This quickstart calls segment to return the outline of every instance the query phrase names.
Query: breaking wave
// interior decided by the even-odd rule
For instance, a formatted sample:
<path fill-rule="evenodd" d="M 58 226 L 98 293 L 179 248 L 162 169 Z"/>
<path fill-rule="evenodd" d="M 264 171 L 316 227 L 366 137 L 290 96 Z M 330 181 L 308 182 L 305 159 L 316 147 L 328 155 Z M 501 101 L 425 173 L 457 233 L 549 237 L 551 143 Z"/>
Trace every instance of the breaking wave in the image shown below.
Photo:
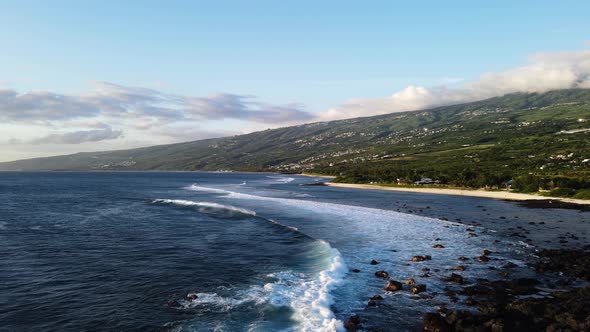
<path fill-rule="evenodd" d="M 185 207 L 193 207 L 197 208 L 199 212 L 209 214 L 214 214 L 225 213 L 231 216 L 235 214 L 241 214 L 245 215 L 256 216 L 256 212 L 246 209 L 233 206 L 210 202 L 199 202 L 187 200 L 169 199 L 156 199 L 151 202 L 154 204 L 168 204 L 180 206 Z"/>
<path fill-rule="evenodd" d="M 186 189 L 197 191 L 207 192 L 212 193 L 214 193 L 225 194 L 229 192 L 225 190 L 208 187 L 200 186 L 197 184 L 193 184 L 185 188 Z"/>
<path fill-rule="evenodd" d="M 274 306 L 287 305 L 294 311 L 293 317 L 299 324 L 297 331 L 339 331 L 344 329 L 341 321 L 337 319 L 331 309 L 333 302 L 331 290 L 341 284 L 348 270 L 339 252 L 324 241 L 319 241 L 316 250 L 321 252 L 327 260 L 327 268 L 316 274 L 310 279 L 290 271 L 275 273 L 268 276 L 278 279 L 274 282 L 268 283 L 262 288 Z"/>
<path fill-rule="evenodd" d="M 282 271 L 266 275 L 267 282 L 263 286 L 258 285 L 252 286 L 244 290 L 237 291 L 234 297 L 224 297 L 214 293 L 194 293 L 198 298 L 191 301 L 183 299 L 179 301 L 183 309 L 206 308 L 220 312 L 226 312 L 242 305 L 253 305 L 258 306 L 271 305 L 278 310 L 282 307 L 289 307 L 292 312 L 291 318 L 297 322 L 297 326 L 286 330 L 291 331 L 344 331 L 343 323 L 337 319 L 331 309 L 333 301 L 330 291 L 341 284 L 348 270 L 339 252 L 327 243 L 320 240 L 315 243 L 315 247 L 311 251 L 310 256 L 321 261 L 320 263 L 324 268 L 318 272 L 309 274 L 290 271 Z"/>
<path fill-rule="evenodd" d="M 213 192 L 224 195 L 226 197 L 236 199 L 259 200 L 276 202 L 285 205 L 317 211 L 328 212 L 334 215 L 339 215 L 345 217 L 350 217 L 350 208 L 354 209 L 354 212 L 357 217 L 367 216 L 365 217 L 385 217 L 402 220 L 407 218 L 408 214 L 389 210 L 357 206 L 352 206 L 326 202 L 322 202 L 311 200 L 306 200 L 255 195 L 208 187 L 203 187 L 194 185 L 185 188 L 194 191 L 198 191 Z M 463 224 L 456 222 L 425 217 L 421 217 L 422 220 L 426 220 L 433 222 L 459 226 L 464 226 Z M 411 217 L 416 218 L 416 216 Z"/>
<path fill-rule="evenodd" d="M 274 182 L 279 183 L 289 183 L 295 180 L 296 179 L 292 177 L 274 176 L 267 176 L 267 178 L 272 179 Z"/>
<path fill-rule="evenodd" d="M 219 310 L 226 311 L 238 306 L 247 304 L 262 305 L 270 305 L 277 308 L 288 307 L 293 313 L 291 318 L 297 322 L 297 326 L 288 331 L 344 331 L 343 323 L 337 319 L 331 308 L 333 301 L 331 291 L 343 282 L 348 269 L 339 251 L 333 248 L 326 242 L 322 240 L 314 240 L 314 245 L 308 254 L 310 262 L 318 265 L 314 272 L 308 273 L 303 273 L 292 271 L 281 271 L 266 275 L 267 282 L 262 286 L 257 285 L 241 291 L 237 291 L 234 297 L 224 297 L 214 293 L 197 293 L 198 297 L 195 301 L 182 300 L 181 303 L 187 308 L 199 307 L 204 305 L 211 306 Z M 245 194 L 214 188 L 204 187 L 194 184 L 186 188 L 195 191 L 200 191 L 227 195 L 233 198 L 263 198 L 263 197 Z M 244 211 L 249 211 L 241 208 L 213 203 L 208 203 L 179 200 L 156 200 L 160 202 L 173 202 L 177 204 L 204 204 L 227 207 Z M 278 226 L 305 235 L 299 232 L 297 228 L 284 225 L 271 219 L 265 219 Z M 268 198 L 271 199 L 284 200 L 280 198 Z M 251 211 L 251 215 L 255 215 L 255 211 Z"/>

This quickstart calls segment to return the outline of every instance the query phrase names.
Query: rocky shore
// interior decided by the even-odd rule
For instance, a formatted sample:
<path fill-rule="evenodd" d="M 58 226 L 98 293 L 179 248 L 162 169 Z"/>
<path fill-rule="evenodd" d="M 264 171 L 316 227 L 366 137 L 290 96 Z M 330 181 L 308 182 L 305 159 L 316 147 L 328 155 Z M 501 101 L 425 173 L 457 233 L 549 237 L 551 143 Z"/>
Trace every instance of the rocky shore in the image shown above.
<path fill-rule="evenodd" d="M 468 282 L 459 274 L 466 267 L 458 265 L 446 280 L 442 280 L 449 285 L 443 289 L 452 303 L 461 302 L 468 307 L 463 310 L 450 310 L 444 305 L 439 305 L 436 312 L 426 313 L 423 318 L 422 326 L 416 327 L 417 331 L 443 332 L 464 331 L 480 332 L 523 331 L 590 331 L 590 287 L 587 283 L 590 279 L 590 246 L 575 250 L 545 250 L 539 253 L 539 260 L 532 265 L 539 274 L 540 278 L 509 278 L 491 281 L 484 278 Z M 375 277 L 387 280 L 384 288 L 385 292 L 410 292 L 418 299 L 429 300 L 438 294 L 427 293 L 427 287 L 411 279 L 399 281 L 389 279 L 389 274 L 384 270 L 375 271 Z M 371 325 L 367 318 L 362 315 L 354 315 L 345 321 L 345 328 L 349 331 L 365 330 L 372 331 Z M 367 307 L 379 306 L 383 299 L 382 295 L 376 295 L 368 300 Z M 508 272 L 516 267 L 507 262 L 500 272 L 508 276 Z M 421 261 L 429 259 L 424 256 L 415 256 L 411 261 Z M 542 278 L 543 274 L 554 274 L 554 277 Z M 487 257 L 485 250 L 480 257 Z"/>
<path fill-rule="evenodd" d="M 562 279 L 551 285 L 542 285 L 537 279 L 525 278 L 497 281 L 479 280 L 475 286 L 461 288 L 459 293 L 470 296 L 477 305 L 477 311 L 455 310 L 449 311 L 442 307 L 437 312 L 427 313 L 423 321 L 423 330 L 435 332 L 456 331 L 578 331 L 590 331 L 590 286 L 585 282 L 590 281 L 590 246 L 577 250 L 548 250 L 540 252 L 540 261 L 533 265 L 539 273 L 559 273 L 570 277 L 572 279 Z M 575 279 L 582 280 L 582 285 L 575 283 Z"/>
<path fill-rule="evenodd" d="M 573 203 L 561 200 L 549 199 L 532 199 L 530 200 L 525 200 L 513 201 L 518 204 L 525 207 L 532 208 L 537 208 L 546 209 L 550 208 L 571 209 L 582 211 L 590 211 L 590 203 L 588 204 Z"/>
<path fill-rule="evenodd" d="M 484 250 L 478 256 L 458 257 L 455 265 L 441 266 L 435 251 L 426 254 L 418 252 L 407 263 L 401 262 L 393 264 L 425 264 L 423 270 L 413 275 L 400 276 L 392 265 L 381 265 L 370 272 L 383 281 L 380 292 L 378 284 L 371 286 L 365 309 L 357 310 L 345 322 L 345 328 L 350 331 L 387 331 L 388 322 L 400 323 L 400 317 L 394 318 L 400 311 L 395 307 L 401 302 L 413 306 L 403 299 L 414 299 L 417 312 L 426 313 L 422 319 L 404 318 L 403 326 L 393 329 L 408 331 L 590 331 L 590 223 L 589 204 L 539 196 L 501 197 L 474 197 L 473 192 L 447 195 L 434 195 L 430 192 L 421 193 L 368 186 L 361 187 L 338 184 L 337 187 L 356 189 L 389 189 L 391 200 L 382 202 L 390 209 L 399 212 L 439 219 L 469 226 L 465 230 L 471 240 L 480 242 L 483 248 L 497 246 L 500 242 L 516 254 L 514 258 L 520 262 L 499 258 L 497 253 Z M 448 244 L 447 239 L 433 239 L 432 248 L 444 251 Z M 470 272 L 475 267 L 486 267 L 492 272 L 485 276 L 477 276 Z M 496 238 L 492 243 L 481 240 L 484 234 L 492 234 Z M 364 195 L 369 196 L 373 190 L 366 190 Z"/>
<path fill-rule="evenodd" d="M 417 324 L 415 331 L 449 332 L 458 331 L 488 331 L 492 332 L 511 331 L 590 331 L 590 250 L 585 233 L 573 231 L 572 227 L 581 227 L 587 231 L 586 215 L 581 210 L 575 219 L 554 220 L 554 222 L 534 221 L 524 216 L 511 215 L 510 227 L 503 227 L 504 236 L 512 239 L 514 235 L 539 249 L 535 251 L 535 257 L 527 262 L 528 267 L 524 269 L 509 261 L 499 264 L 493 258 L 493 253 L 484 249 L 478 257 L 457 257 L 457 266 L 448 266 L 449 273 L 444 277 L 439 276 L 441 284 L 445 285 L 443 292 L 438 294 L 420 283 L 420 279 L 434 276 L 428 268 L 423 268 L 423 274 L 409 279 L 392 280 L 387 270 L 375 269 L 375 278 L 384 279 L 383 290 L 386 294 L 404 293 L 417 300 L 430 302 L 434 310 L 425 314 L 421 324 Z M 347 331 L 384 331 L 377 322 L 380 318 L 369 310 L 364 310 L 344 321 Z M 465 278 L 463 274 L 473 263 L 486 265 L 498 275 L 499 279 L 490 280 L 486 279 Z M 503 216 L 488 215 L 473 226 L 497 226 L 507 221 Z M 378 294 L 368 299 L 367 308 L 387 306 L 382 295 Z M 437 260 L 427 255 L 417 255 L 411 258 L 411 263 Z M 445 246 L 435 241 L 432 248 L 444 250 Z M 477 206 L 479 210 L 486 212 L 487 207 Z M 476 227 L 465 230 L 474 231 Z M 529 272 L 522 274 L 523 269 Z M 571 227 L 562 228 L 567 224 Z"/>

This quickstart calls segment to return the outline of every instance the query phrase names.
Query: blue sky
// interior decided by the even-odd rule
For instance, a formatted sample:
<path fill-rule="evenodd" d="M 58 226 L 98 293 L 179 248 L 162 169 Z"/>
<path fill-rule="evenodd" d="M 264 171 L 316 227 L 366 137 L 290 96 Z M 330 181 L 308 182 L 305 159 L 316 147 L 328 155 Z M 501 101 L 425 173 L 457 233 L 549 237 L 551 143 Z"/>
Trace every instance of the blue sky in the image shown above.
<path fill-rule="evenodd" d="M 382 98 L 411 86 L 434 87 L 444 85 L 451 88 L 476 80 L 485 72 L 503 72 L 529 64 L 528 57 L 540 52 L 580 51 L 588 48 L 585 44 L 590 38 L 590 1 L 378 1 L 54 1 L 4 1 L 0 2 L 0 43 L 0 86 L 21 93 L 40 90 L 67 95 L 83 95 L 93 91 L 93 82 L 100 81 L 128 87 L 148 88 L 176 95 L 199 97 L 219 93 L 253 96 L 262 103 L 276 105 L 297 105 L 297 109 L 314 114 L 335 108 L 353 98 Z M 217 118 L 202 130 L 236 132 L 260 129 L 244 119 Z M 18 157 L 67 152 L 91 147 L 69 145 L 65 147 L 40 146 L 33 152 Z M 46 134 L 60 134 L 70 128 L 87 131 L 91 129 L 79 124 L 62 127 L 52 119 Z M 126 146 L 120 139 L 112 143 L 113 148 L 158 143 L 128 135 Z M 100 119 L 100 123 L 122 131 L 124 126 Z M 16 154 L 5 153 L 0 159 L 11 159 Z M 11 142 L 30 139 L 11 136 Z M 111 148 L 103 143 L 100 148 Z"/>

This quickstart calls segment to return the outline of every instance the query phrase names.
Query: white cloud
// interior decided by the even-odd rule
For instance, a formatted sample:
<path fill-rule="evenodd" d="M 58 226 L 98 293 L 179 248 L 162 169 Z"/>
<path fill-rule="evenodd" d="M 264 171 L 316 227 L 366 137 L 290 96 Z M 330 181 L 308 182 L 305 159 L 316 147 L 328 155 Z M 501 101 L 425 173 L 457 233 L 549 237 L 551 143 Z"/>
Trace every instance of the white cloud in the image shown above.
<path fill-rule="evenodd" d="M 410 85 L 383 98 L 355 98 L 331 109 L 316 113 L 310 113 L 300 104 L 275 105 L 263 102 L 254 96 L 225 93 L 217 93 L 204 96 L 191 96 L 172 94 L 149 88 L 124 86 L 106 82 L 95 82 L 94 87 L 87 92 L 75 94 L 67 94 L 44 91 L 19 92 L 0 83 L 0 130 L 2 137 L 0 144 L 0 160 L 85 151 L 109 150 L 185 141 L 229 135 L 314 121 L 322 121 L 407 111 L 479 100 L 515 92 L 539 92 L 567 88 L 590 88 L 590 50 L 566 52 L 542 53 L 532 55 L 526 65 L 501 72 L 482 74 L 477 80 L 469 82 L 453 77 L 441 79 L 442 86 L 429 87 Z"/>
<path fill-rule="evenodd" d="M 195 140 L 244 133 L 238 128 L 264 126 L 273 127 L 310 121 L 314 117 L 299 104 L 274 105 L 262 102 L 253 96 L 221 93 L 200 97 L 171 94 L 153 89 L 125 86 L 104 82 L 96 82 L 90 91 L 77 94 L 66 94 L 44 91 L 33 91 L 21 93 L 8 87 L 0 87 L 0 161 L 83 151 L 111 150 Z"/>
<path fill-rule="evenodd" d="M 101 129 L 75 131 L 62 133 L 55 133 L 33 139 L 24 143 L 37 145 L 38 144 L 79 144 L 89 142 L 96 142 L 106 140 L 110 140 L 119 138 L 123 136 L 123 132 L 120 130 L 114 130 L 110 127 L 106 127 Z M 21 142 L 17 139 L 13 139 L 11 143 L 13 144 Z"/>
<path fill-rule="evenodd" d="M 516 92 L 544 92 L 557 89 L 578 88 L 590 88 L 590 51 L 574 51 L 570 52 L 541 53 L 531 56 L 527 65 L 498 73 L 485 73 L 476 81 L 467 83 L 458 88 L 451 88 L 443 86 L 429 88 L 411 85 L 387 97 L 379 98 L 362 98 L 352 99 L 339 106 L 320 113 L 319 117 L 323 120 L 330 120 L 408 111 L 479 100 Z"/>
<path fill-rule="evenodd" d="M 157 90 L 139 87 L 129 87 L 106 82 L 96 82 L 94 91 L 77 95 L 69 95 L 43 91 L 35 91 L 22 93 L 9 89 L 0 89 L 0 121 L 15 123 L 26 123 L 48 121 L 66 121 L 85 118 L 108 117 L 118 119 L 132 117 L 147 124 L 154 119 L 157 123 L 186 120 L 196 120 L 235 119 L 270 124 L 309 121 L 314 117 L 304 110 L 300 104 L 273 105 L 261 102 L 252 96 L 223 93 L 214 94 L 204 97 L 185 96 L 165 93 Z"/>
<path fill-rule="evenodd" d="M 101 111 L 92 105 L 85 102 L 79 98 L 50 92 L 36 91 L 20 94 L 16 90 L 4 89 L 0 91 L 0 120 L 6 122 L 29 122 L 43 120 L 64 120 L 82 117 L 89 117 L 97 115 Z"/>

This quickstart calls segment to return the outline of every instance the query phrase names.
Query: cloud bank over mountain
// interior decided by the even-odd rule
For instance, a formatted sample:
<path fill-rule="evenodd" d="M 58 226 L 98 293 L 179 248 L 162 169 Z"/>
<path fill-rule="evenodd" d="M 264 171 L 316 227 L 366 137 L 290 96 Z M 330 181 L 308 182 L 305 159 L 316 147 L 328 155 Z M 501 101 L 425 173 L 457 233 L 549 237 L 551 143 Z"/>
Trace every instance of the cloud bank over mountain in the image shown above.
<path fill-rule="evenodd" d="M 110 126 L 103 129 L 84 130 L 62 133 L 64 134 L 52 134 L 34 139 L 28 142 L 30 144 L 78 144 L 86 142 L 95 142 L 105 140 L 112 140 L 121 137 L 124 133 L 120 130 L 113 130 Z"/>
<path fill-rule="evenodd" d="M 107 150 L 193 140 L 243 133 L 239 128 L 250 128 L 254 130 L 312 121 L 316 117 L 303 109 L 303 105 L 290 103 L 279 105 L 263 102 L 254 96 L 226 93 L 216 93 L 205 96 L 191 96 L 172 94 L 148 88 L 126 86 L 105 82 L 95 82 L 92 90 L 74 95 L 47 91 L 31 91 L 22 93 L 7 87 L 0 87 L 0 129 L 3 133 L 0 143 L 0 148 L 7 153 L 0 154 L 0 160 L 8 160 L 36 155 L 47 155 L 77 152 L 81 150 Z"/>
<path fill-rule="evenodd" d="M 475 80 L 458 86 L 456 81 L 448 81 L 452 86 L 444 85 L 432 87 L 410 85 L 388 96 L 379 98 L 354 98 L 328 110 L 308 111 L 302 103 L 271 104 L 261 101 L 257 96 L 228 93 L 215 93 L 204 96 L 192 96 L 169 93 L 149 88 L 128 86 L 105 82 L 93 82 L 93 88 L 86 92 L 74 94 L 40 91 L 19 92 L 4 85 L 0 85 L 0 128 L 4 135 L 4 140 L 0 140 L 0 145 L 7 151 L 18 145 L 13 157 L 7 154 L 1 157 L 6 160 L 36 155 L 41 151 L 46 155 L 76 152 L 82 150 L 109 150 L 224 136 L 275 127 L 318 121 L 325 121 L 423 109 L 433 107 L 474 101 L 516 92 L 545 92 L 551 90 L 571 88 L 590 88 L 590 50 L 563 52 L 539 53 L 531 56 L 525 65 L 504 71 L 485 73 Z M 34 146 L 44 146 L 43 151 Z"/>
<path fill-rule="evenodd" d="M 95 89 L 89 93 L 76 95 L 68 95 L 44 91 L 34 91 L 21 94 L 14 90 L 8 89 L 0 90 L 0 121 L 17 123 L 28 122 L 70 120 L 84 118 L 104 117 L 119 118 L 131 116 L 141 119 L 152 118 L 167 121 L 197 120 L 201 121 L 225 119 L 235 119 L 268 124 L 284 123 L 310 120 L 314 117 L 309 113 L 301 109 L 302 106 L 297 104 L 273 105 L 261 102 L 252 96 L 223 93 L 218 93 L 203 97 L 197 97 L 168 94 L 157 90 L 139 87 L 131 87 L 105 82 L 95 82 Z"/>
<path fill-rule="evenodd" d="M 386 97 L 380 98 L 355 98 L 329 110 L 319 113 L 318 117 L 323 120 L 330 120 L 416 110 L 433 107 L 475 101 L 516 92 L 544 92 L 552 90 L 572 88 L 590 88 L 590 50 L 565 52 L 541 53 L 531 56 L 527 65 L 496 73 L 484 73 L 475 81 L 467 83 L 458 88 L 450 88 L 446 86 L 428 87 L 411 85 Z"/>

